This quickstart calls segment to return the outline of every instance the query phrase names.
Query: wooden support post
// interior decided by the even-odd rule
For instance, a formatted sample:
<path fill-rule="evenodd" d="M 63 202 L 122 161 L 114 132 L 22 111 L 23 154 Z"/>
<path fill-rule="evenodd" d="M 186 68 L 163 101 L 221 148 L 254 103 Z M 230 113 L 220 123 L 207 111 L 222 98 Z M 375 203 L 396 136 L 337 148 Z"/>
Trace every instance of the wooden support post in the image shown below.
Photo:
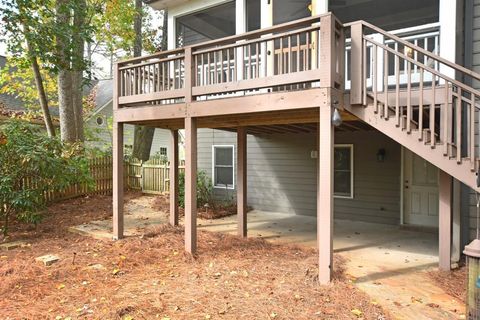
<path fill-rule="evenodd" d="M 170 154 L 171 154 L 169 174 L 170 186 L 170 214 L 169 221 L 172 226 L 178 226 L 179 221 L 178 202 L 178 196 L 179 192 L 178 183 L 179 150 L 178 143 L 178 130 L 170 130 L 171 138 L 171 150 Z"/>
<path fill-rule="evenodd" d="M 123 202 L 124 188 L 124 181 L 123 177 L 124 173 L 123 152 L 123 123 L 114 122 L 113 125 L 113 238 L 116 240 L 123 238 L 124 234 L 124 206 Z"/>
<path fill-rule="evenodd" d="M 455 264 L 458 268 L 458 263 L 460 262 L 462 250 L 461 233 L 461 185 L 460 181 L 454 179 L 453 184 L 452 197 L 453 195 L 452 204 L 453 209 L 452 212 L 452 245 L 451 262 Z"/>
<path fill-rule="evenodd" d="M 362 104 L 363 90 L 364 85 L 363 82 L 365 79 L 361 78 L 363 77 L 362 67 L 363 61 L 363 26 L 361 22 L 357 22 L 351 26 L 351 56 L 350 60 L 351 76 L 350 102 L 352 105 L 357 104 Z"/>
<path fill-rule="evenodd" d="M 317 238 L 319 254 L 319 283 L 326 284 L 330 282 L 333 265 L 333 158 L 334 136 L 334 130 L 331 123 L 332 109 L 331 105 L 320 107 L 319 121 L 318 166 L 317 189 Z"/>
<path fill-rule="evenodd" d="M 238 235 L 242 237 L 247 237 L 247 136 L 245 127 L 239 127 L 237 130 L 237 208 L 238 230 Z"/>
<path fill-rule="evenodd" d="M 452 206 L 452 177 L 443 171 L 439 169 L 439 243 L 439 269 L 446 271 L 451 269 L 451 246 L 452 214 L 451 210 Z"/>
<path fill-rule="evenodd" d="M 124 205 L 123 201 L 124 191 L 124 161 L 123 163 L 124 152 L 123 148 L 124 144 L 124 124 L 117 121 L 114 116 L 113 123 L 113 139 L 112 143 L 113 159 L 113 176 L 112 180 L 113 186 L 112 191 L 113 195 L 113 238 L 116 240 L 120 239 L 124 237 Z M 119 108 L 119 72 L 118 63 L 113 66 L 113 85 L 112 107 L 115 113 Z"/>
<path fill-rule="evenodd" d="M 185 198 L 185 250 L 193 255 L 196 251 L 197 243 L 197 210 L 196 187 L 197 165 L 197 132 L 196 119 L 188 116 L 185 120 Z"/>

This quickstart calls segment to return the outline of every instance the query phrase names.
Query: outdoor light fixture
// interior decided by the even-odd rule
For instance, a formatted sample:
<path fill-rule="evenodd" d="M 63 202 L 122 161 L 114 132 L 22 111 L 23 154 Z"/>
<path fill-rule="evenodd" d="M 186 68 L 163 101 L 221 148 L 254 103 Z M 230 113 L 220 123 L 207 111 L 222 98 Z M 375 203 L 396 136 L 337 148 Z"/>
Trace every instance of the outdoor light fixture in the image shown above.
<path fill-rule="evenodd" d="M 336 127 L 340 126 L 342 123 L 342 118 L 339 111 L 338 110 L 338 101 L 334 101 L 333 103 L 333 107 L 334 109 L 332 115 L 332 125 Z"/>
<path fill-rule="evenodd" d="M 413 49 L 409 47 L 405 46 L 404 49 L 404 54 L 409 57 L 412 58 L 413 58 Z"/>
<path fill-rule="evenodd" d="M 384 162 L 386 154 L 386 150 L 384 148 L 380 148 L 382 149 L 379 149 L 376 156 L 377 156 L 377 161 L 380 162 Z"/>
<path fill-rule="evenodd" d="M 467 284 L 467 302 L 466 300 L 467 310 L 466 319 L 469 320 L 480 319 L 480 310 L 478 307 L 480 304 L 480 245 L 479 222 L 480 217 L 479 213 L 480 205 L 480 199 L 477 193 L 477 235 L 475 240 L 465 247 L 464 254 L 466 255 L 468 275 Z"/>

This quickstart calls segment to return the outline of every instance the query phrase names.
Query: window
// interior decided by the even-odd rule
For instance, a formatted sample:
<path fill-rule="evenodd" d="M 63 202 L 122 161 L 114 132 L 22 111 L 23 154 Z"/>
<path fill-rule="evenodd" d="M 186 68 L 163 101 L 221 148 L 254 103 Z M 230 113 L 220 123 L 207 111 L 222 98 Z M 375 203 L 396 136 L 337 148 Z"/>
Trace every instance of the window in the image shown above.
<path fill-rule="evenodd" d="M 235 1 L 229 1 L 229 2 L 176 18 L 176 47 L 182 47 L 229 36 L 235 35 L 236 22 L 235 7 Z"/>
<path fill-rule="evenodd" d="M 213 166 L 212 175 L 214 187 L 234 189 L 234 146 L 230 145 L 213 145 Z"/>
<path fill-rule="evenodd" d="M 96 122 L 98 126 L 103 126 L 104 122 L 104 121 L 103 117 L 100 116 L 96 118 Z"/>
<path fill-rule="evenodd" d="M 167 156 L 167 148 L 165 147 L 160 147 L 159 154 L 162 156 Z"/>
<path fill-rule="evenodd" d="M 334 196 L 344 198 L 353 198 L 353 145 L 335 145 L 334 152 Z"/>

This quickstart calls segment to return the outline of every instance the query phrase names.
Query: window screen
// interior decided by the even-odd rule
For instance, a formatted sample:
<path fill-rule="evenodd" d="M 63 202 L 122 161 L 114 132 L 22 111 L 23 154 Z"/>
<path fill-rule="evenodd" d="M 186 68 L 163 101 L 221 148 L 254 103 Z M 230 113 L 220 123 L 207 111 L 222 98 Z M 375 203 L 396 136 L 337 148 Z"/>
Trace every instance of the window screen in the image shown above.
<path fill-rule="evenodd" d="M 224 187 L 233 188 L 234 184 L 234 150 L 233 146 L 213 146 L 214 165 L 213 170 L 214 170 L 213 175 L 214 185 L 218 187 Z"/>
<path fill-rule="evenodd" d="M 353 146 L 348 145 L 346 146 L 335 146 L 334 151 L 334 195 L 340 197 L 353 197 L 353 187 L 352 183 L 353 171 L 353 163 L 352 159 L 353 155 Z"/>

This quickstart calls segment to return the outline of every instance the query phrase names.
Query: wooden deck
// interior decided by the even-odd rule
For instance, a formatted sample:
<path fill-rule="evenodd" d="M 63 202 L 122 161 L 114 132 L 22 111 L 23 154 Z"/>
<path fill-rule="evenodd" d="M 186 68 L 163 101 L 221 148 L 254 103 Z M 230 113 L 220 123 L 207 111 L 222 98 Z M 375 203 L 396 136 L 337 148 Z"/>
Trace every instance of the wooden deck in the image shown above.
<path fill-rule="evenodd" d="M 452 210 L 451 186 L 453 177 L 480 193 L 476 175 L 479 170 L 479 159 L 475 144 L 476 126 L 475 120 L 478 116 L 480 92 L 438 70 L 450 70 L 465 77 L 480 80 L 479 74 L 444 59 L 426 49 L 363 21 L 343 25 L 330 13 L 230 37 L 120 62 L 114 68 L 113 179 L 114 237 L 123 238 L 123 125 L 127 123 L 172 129 L 173 163 L 178 163 L 178 129 L 185 129 L 185 250 L 191 253 L 196 253 L 196 220 L 197 128 L 219 128 L 237 132 L 237 159 L 236 182 L 239 235 L 246 236 L 247 144 L 246 135 L 274 132 L 315 132 L 317 136 L 318 163 L 317 182 L 317 225 L 319 256 L 319 282 L 329 283 L 332 270 L 333 174 L 334 126 L 331 121 L 334 110 L 338 108 L 347 127 L 374 128 L 396 141 L 404 147 L 428 160 L 440 169 L 439 204 L 440 269 L 450 269 Z M 172 204 L 178 200 L 178 169 L 170 170 L 170 180 L 174 187 L 170 195 Z M 178 209 L 171 205 L 170 220 L 173 225 L 178 225 Z M 348 75 L 348 91 L 345 90 L 345 75 Z M 351 40 L 345 41 L 345 33 L 349 34 Z M 345 56 L 349 57 L 349 64 L 345 66 Z"/>
<path fill-rule="evenodd" d="M 225 128 L 225 116 L 233 127 L 251 125 L 270 124 L 274 118 L 274 124 L 292 123 L 291 111 L 299 110 L 302 116 L 297 123 L 315 123 L 319 105 L 329 105 L 334 101 L 340 103 L 343 98 L 344 76 L 344 43 L 343 26 L 332 14 L 326 14 L 210 42 L 120 62 L 115 66 L 116 91 L 117 101 L 114 112 L 115 122 L 140 124 L 170 129 L 184 129 L 184 118 L 198 118 L 197 127 Z M 345 114 L 345 120 L 357 118 Z M 315 109 L 310 114 L 303 109 Z"/>

